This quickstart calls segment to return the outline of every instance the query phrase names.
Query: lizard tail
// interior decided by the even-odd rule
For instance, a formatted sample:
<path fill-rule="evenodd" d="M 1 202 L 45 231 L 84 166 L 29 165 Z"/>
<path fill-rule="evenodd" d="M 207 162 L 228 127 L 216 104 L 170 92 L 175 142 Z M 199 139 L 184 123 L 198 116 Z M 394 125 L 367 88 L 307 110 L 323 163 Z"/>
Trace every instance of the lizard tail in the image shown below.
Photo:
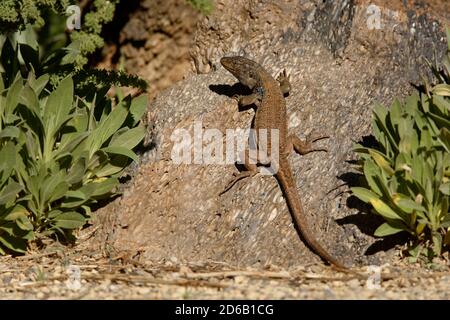
<path fill-rule="evenodd" d="M 281 186 L 289 208 L 294 220 L 299 233 L 310 248 L 324 260 L 340 269 L 346 269 L 348 268 L 335 258 L 324 249 L 315 238 L 310 229 L 304 215 L 300 198 L 298 194 L 294 178 L 287 158 L 285 159 L 280 159 L 279 169 L 276 175 Z"/>

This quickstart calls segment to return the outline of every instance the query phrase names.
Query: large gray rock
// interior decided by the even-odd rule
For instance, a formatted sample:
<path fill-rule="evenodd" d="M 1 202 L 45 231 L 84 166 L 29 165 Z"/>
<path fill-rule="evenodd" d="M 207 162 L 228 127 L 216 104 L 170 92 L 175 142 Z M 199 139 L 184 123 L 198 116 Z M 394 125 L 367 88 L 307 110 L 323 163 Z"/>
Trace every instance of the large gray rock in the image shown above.
<path fill-rule="evenodd" d="M 224 195 L 218 196 L 237 168 L 233 165 L 174 164 L 170 157 L 174 143 L 169 139 L 176 128 L 184 128 L 193 133 L 194 124 L 200 120 L 204 129 L 215 128 L 224 133 L 227 128 L 249 128 L 254 112 L 250 110 L 239 112 L 235 101 L 230 98 L 239 89 L 234 78 L 219 65 L 219 58 L 225 55 L 244 55 L 258 62 L 274 75 L 284 68 L 290 75 L 292 90 L 287 100 L 290 131 L 304 138 L 309 135 L 329 135 L 330 139 L 320 142 L 329 152 L 317 152 L 302 156 L 292 154 L 290 159 L 299 193 L 304 205 L 305 215 L 318 241 L 334 255 L 348 264 L 366 264 L 392 260 L 394 254 L 386 254 L 371 234 L 380 222 L 370 214 L 361 211 L 368 209 L 349 198 L 348 185 L 356 182 L 352 144 L 370 133 L 371 107 L 376 101 L 387 104 L 396 96 L 404 96 L 412 90 L 411 82 L 418 83 L 420 72 L 425 72 L 423 57 L 433 59 L 433 51 L 441 55 L 445 48 L 442 22 L 446 20 L 415 8 L 395 4 L 384 7 L 368 7 L 371 3 L 342 0 L 328 1 L 245 1 L 217 0 L 216 11 L 199 25 L 191 51 L 196 72 L 160 94 L 148 108 L 148 143 L 151 149 L 144 154 L 130 184 L 121 198 L 97 212 L 100 231 L 94 240 L 106 248 L 140 254 L 141 260 L 218 261 L 234 265 L 275 265 L 286 267 L 320 262 L 319 258 L 306 247 L 293 226 L 292 219 L 275 178 L 261 175 L 240 182 Z"/>

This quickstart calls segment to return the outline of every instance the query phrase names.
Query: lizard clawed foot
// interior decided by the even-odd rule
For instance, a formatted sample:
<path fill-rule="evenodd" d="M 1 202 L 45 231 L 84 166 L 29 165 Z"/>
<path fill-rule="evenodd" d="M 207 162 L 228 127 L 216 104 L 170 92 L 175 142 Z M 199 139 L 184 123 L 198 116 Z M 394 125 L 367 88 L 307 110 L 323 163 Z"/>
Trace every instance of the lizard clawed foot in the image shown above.
<path fill-rule="evenodd" d="M 254 176 L 257 172 L 251 171 L 242 171 L 244 172 L 237 173 L 233 173 L 234 178 L 230 180 L 224 190 L 219 193 L 219 196 L 225 193 L 233 187 L 238 181 L 243 179 L 246 178 Z"/>
<path fill-rule="evenodd" d="M 276 79 L 277 81 L 281 83 L 285 81 L 289 81 L 289 76 L 286 71 L 286 69 L 283 69 L 283 71 L 281 71 Z"/>
<path fill-rule="evenodd" d="M 286 71 L 286 69 L 282 69 L 284 70 L 282 71 L 278 74 L 277 81 L 280 82 L 284 81 L 285 79 L 289 79 L 289 77 Z"/>
<path fill-rule="evenodd" d="M 295 150 L 298 154 L 303 155 L 307 154 L 311 152 L 321 151 L 325 152 L 329 151 L 325 148 L 317 148 L 313 147 L 313 143 L 323 139 L 329 138 L 329 136 L 314 136 L 308 135 L 305 141 L 304 141 L 300 139 L 296 136 L 292 136 L 291 139 L 293 146 Z"/>
<path fill-rule="evenodd" d="M 308 135 L 306 138 L 306 142 L 308 154 L 310 152 L 316 152 L 320 151 L 327 152 L 329 151 L 325 148 L 315 148 L 313 147 L 313 143 L 314 143 L 321 140 L 331 138 L 328 136 L 322 136 L 312 135 Z"/>
<path fill-rule="evenodd" d="M 308 136 L 307 138 L 307 142 L 312 143 L 316 142 L 321 140 L 330 138 L 330 136 Z"/>
<path fill-rule="evenodd" d="M 289 78 L 290 78 L 286 71 L 286 69 L 283 70 L 283 71 L 279 73 L 278 77 L 275 79 L 279 82 L 281 91 L 285 95 L 289 94 L 291 87 Z"/>
<path fill-rule="evenodd" d="M 241 95 L 235 94 L 232 96 L 232 100 L 233 99 L 239 102 L 241 98 Z"/>

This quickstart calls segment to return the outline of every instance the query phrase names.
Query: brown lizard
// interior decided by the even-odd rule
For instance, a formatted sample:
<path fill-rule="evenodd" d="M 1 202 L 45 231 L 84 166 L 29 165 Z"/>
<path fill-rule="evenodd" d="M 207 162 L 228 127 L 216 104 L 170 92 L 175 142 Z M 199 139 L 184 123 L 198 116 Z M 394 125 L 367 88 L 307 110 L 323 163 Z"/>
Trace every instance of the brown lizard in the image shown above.
<path fill-rule="evenodd" d="M 343 264 L 327 252 L 317 241 L 312 234 L 304 215 L 301 202 L 288 160 L 289 155 L 293 149 L 299 154 L 304 155 L 312 151 L 327 150 L 313 148 L 311 143 L 326 137 L 322 137 L 311 141 L 304 141 L 293 135 L 288 135 L 287 115 L 284 94 L 288 93 L 290 89 L 289 79 L 284 70 L 276 80 L 258 63 L 243 57 L 236 56 L 221 58 L 221 64 L 243 84 L 252 90 L 252 94 L 244 96 L 236 96 L 240 106 L 256 105 L 256 110 L 253 127 L 257 134 L 262 129 L 266 129 L 268 135 L 267 142 L 264 147 L 258 140 L 256 147 L 259 151 L 262 147 L 267 158 L 250 160 L 249 151 L 246 149 L 244 164 L 246 170 L 236 175 L 222 193 L 230 189 L 238 180 L 256 175 L 259 165 L 275 167 L 275 173 L 299 232 L 309 247 L 323 259 L 339 269 L 347 269 Z M 279 141 L 278 149 L 279 161 L 275 165 L 268 156 L 273 154 L 271 148 L 271 129 L 277 129 Z"/>

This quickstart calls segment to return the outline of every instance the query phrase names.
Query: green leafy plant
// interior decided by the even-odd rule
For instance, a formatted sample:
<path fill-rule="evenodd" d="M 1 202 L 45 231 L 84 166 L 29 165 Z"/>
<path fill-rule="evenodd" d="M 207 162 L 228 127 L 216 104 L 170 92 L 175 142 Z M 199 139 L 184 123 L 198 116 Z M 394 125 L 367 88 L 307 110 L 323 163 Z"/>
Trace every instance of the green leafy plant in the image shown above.
<path fill-rule="evenodd" d="M 212 0 L 186 0 L 188 3 L 205 15 L 208 15 L 212 12 L 214 8 L 214 4 Z"/>
<path fill-rule="evenodd" d="M 2 48 L 1 63 L 3 70 L 0 79 L 0 253 L 5 253 L 5 249 L 21 253 L 25 252 L 28 241 L 50 235 L 70 236 L 72 230 L 83 226 L 89 218 L 92 207 L 100 201 L 115 194 L 119 176 L 130 162 L 138 159 L 132 149 L 143 139 L 145 130 L 139 123 L 145 110 L 147 101 L 145 95 L 135 98 L 119 96 L 115 104 L 105 95 L 109 88 L 105 86 L 93 95 L 83 96 L 76 94 L 72 77 L 68 76 L 62 79 L 56 88 L 49 85 L 49 75 L 44 73 L 37 78 L 33 69 L 39 69 L 37 52 L 22 44 L 13 45 L 7 38 Z"/>
<path fill-rule="evenodd" d="M 2 0 L 0 3 L 0 33 L 9 34 L 19 30 L 23 30 L 30 26 L 37 28 L 44 27 L 46 19 L 52 19 L 52 13 L 61 16 L 67 15 L 66 11 L 69 6 L 78 3 L 72 0 Z M 70 41 L 78 44 L 79 53 L 73 57 L 75 67 L 80 70 L 88 61 L 88 56 L 104 45 L 104 41 L 100 34 L 102 30 L 102 26 L 113 20 L 115 9 L 120 0 L 96 0 L 87 2 L 84 4 L 91 4 L 89 8 L 84 15 L 83 24 L 81 30 L 75 30 L 70 33 Z M 61 19 L 62 31 L 65 29 L 65 21 Z M 65 35 L 59 31 L 58 35 Z"/>
<path fill-rule="evenodd" d="M 405 231 L 409 233 L 415 241 L 409 248 L 409 253 L 417 258 L 421 252 L 430 259 L 441 254 L 442 249 L 450 246 L 450 218 L 449 207 L 450 185 L 450 29 L 447 29 L 449 49 L 442 68 L 432 67 L 439 83 L 432 87 L 425 83 L 425 90 L 413 94 L 401 102 L 395 99 L 389 110 L 380 105 L 375 106 L 373 113 L 373 133 L 378 143 L 378 147 L 370 148 L 357 144 L 354 150 L 359 154 L 361 167 L 367 187 L 355 187 L 351 189 L 354 195 L 372 206 L 375 213 L 383 217 L 385 221 L 375 232 L 376 236 L 382 237 Z"/>
<path fill-rule="evenodd" d="M 70 76 L 74 77 L 75 89 L 76 93 L 82 95 L 92 95 L 96 92 L 112 86 L 110 85 L 124 86 L 138 88 L 141 92 L 147 89 L 147 82 L 134 75 L 129 75 L 124 72 L 110 71 L 98 69 L 76 68 L 76 59 L 81 53 L 79 46 L 79 41 L 72 42 L 66 47 L 59 48 L 53 51 L 41 53 L 37 35 L 35 30 L 29 25 L 24 30 L 13 33 L 8 37 L 0 35 L 0 48 L 2 48 L 3 62 L 4 67 L 0 66 L 0 72 L 4 72 L 6 85 L 10 85 L 15 75 L 19 70 L 25 78 L 29 71 L 33 71 L 37 77 L 45 74 L 49 75 L 49 82 L 53 88 L 64 78 Z M 11 41 L 5 41 L 6 37 Z"/>
<path fill-rule="evenodd" d="M 103 26 L 113 20 L 116 8 L 121 0 L 90 0 L 81 2 L 72 0 L 2 0 L 0 3 L 0 34 L 10 34 L 15 32 L 24 30 L 31 26 L 38 29 L 44 28 L 41 44 L 58 43 L 61 49 L 69 44 L 68 38 L 70 37 L 70 43 L 76 43 L 79 53 L 72 57 L 75 68 L 79 70 L 88 63 L 88 57 L 97 50 L 103 47 L 105 43 L 101 34 Z M 66 26 L 66 19 L 72 12 L 67 12 L 69 5 L 80 5 L 82 16 L 82 24 L 80 30 L 73 30 L 68 37 L 63 33 Z M 213 0 L 186 0 L 188 3 L 201 12 L 206 15 L 211 13 L 213 9 Z"/>
<path fill-rule="evenodd" d="M 72 1 L 66 0 L 2 0 L 0 3 L 0 33 L 7 33 L 16 31 L 25 28 L 26 25 L 30 24 L 38 27 L 43 26 L 45 22 L 41 12 L 44 8 L 63 13 L 68 5 L 72 3 Z"/>

